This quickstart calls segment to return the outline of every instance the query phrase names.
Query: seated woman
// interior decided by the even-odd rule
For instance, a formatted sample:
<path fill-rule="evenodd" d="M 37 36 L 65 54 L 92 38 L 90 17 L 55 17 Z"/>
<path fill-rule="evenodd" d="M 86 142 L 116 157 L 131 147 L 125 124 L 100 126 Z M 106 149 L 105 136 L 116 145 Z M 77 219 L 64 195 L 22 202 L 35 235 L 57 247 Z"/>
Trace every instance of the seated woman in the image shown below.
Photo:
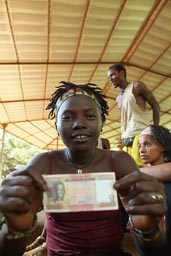
<path fill-rule="evenodd" d="M 154 253 L 150 254 L 143 253 L 141 249 L 137 246 L 139 252 L 141 256 L 152 255 L 156 256 L 159 255 L 165 255 L 163 256 L 171 255 L 171 134 L 168 129 L 164 127 L 155 125 L 151 125 L 145 129 L 141 134 L 139 140 L 139 151 L 142 161 L 145 165 L 145 167 L 141 168 L 141 172 L 148 173 L 162 181 L 165 187 L 165 191 L 167 198 L 167 202 L 168 210 L 166 214 L 167 242 L 165 246 L 160 250 L 155 251 Z"/>

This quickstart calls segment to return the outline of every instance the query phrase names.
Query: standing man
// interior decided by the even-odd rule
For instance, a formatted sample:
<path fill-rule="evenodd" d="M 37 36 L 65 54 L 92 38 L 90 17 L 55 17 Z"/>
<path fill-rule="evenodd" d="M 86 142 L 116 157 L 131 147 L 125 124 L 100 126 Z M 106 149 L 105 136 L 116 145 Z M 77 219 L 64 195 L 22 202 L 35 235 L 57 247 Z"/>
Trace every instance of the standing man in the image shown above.
<path fill-rule="evenodd" d="M 138 141 L 140 133 L 150 124 L 147 111 L 147 103 L 152 107 L 153 113 L 153 123 L 157 126 L 159 124 L 160 116 L 159 117 L 160 109 L 159 105 L 151 91 L 147 88 L 145 84 L 139 81 L 128 82 L 126 78 L 126 71 L 125 67 L 119 64 L 116 64 L 109 67 L 108 72 L 108 78 L 111 85 L 115 88 L 120 87 L 120 93 L 117 97 L 116 100 L 118 107 L 121 111 L 121 128 L 122 142 L 124 146 L 124 150 L 131 155 L 139 166 L 143 166 L 141 160 L 139 156 L 138 147 Z"/>

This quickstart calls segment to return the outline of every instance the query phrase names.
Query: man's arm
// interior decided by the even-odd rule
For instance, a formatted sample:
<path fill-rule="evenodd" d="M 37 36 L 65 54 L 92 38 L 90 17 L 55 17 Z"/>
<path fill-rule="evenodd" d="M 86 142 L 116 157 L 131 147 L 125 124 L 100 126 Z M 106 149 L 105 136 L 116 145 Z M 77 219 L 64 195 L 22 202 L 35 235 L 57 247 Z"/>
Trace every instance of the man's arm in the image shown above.
<path fill-rule="evenodd" d="M 154 125 L 159 125 L 160 117 L 160 107 L 157 101 L 152 93 L 153 92 L 148 92 L 150 93 L 146 96 L 146 100 L 152 108 L 153 112 L 153 121 Z"/>
<path fill-rule="evenodd" d="M 150 166 L 141 167 L 140 170 L 142 172 L 150 175 L 154 177 L 163 182 L 170 181 L 171 181 L 171 162 L 167 163 L 161 164 L 160 165 Z"/>

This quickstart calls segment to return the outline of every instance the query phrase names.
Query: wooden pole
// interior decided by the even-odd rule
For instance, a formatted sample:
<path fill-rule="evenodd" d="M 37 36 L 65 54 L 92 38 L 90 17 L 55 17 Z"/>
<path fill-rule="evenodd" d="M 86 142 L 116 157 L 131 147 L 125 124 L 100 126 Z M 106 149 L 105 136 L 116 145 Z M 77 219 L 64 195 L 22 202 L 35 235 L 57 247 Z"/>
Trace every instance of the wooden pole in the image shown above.
<path fill-rule="evenodd" d="M 5 133 L 6 131 L 5 130 L 7 126 L 7 124 L 3 124 L 3 128 L 2 141 L 1 149 L 0 158 L 0 182 L 1 182 L 3 175 L 3 157 L 5 142 Z"/>

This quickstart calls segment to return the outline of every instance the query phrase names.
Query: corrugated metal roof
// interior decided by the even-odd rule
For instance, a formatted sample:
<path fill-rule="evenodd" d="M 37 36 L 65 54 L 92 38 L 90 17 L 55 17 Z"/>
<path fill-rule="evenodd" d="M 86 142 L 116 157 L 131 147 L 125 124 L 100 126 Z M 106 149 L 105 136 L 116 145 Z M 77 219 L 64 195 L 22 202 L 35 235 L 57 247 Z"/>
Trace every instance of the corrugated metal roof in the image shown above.
<path fill-rule="evenodd" d="M 19 137 L 26 141 L 43 149 L 51 149 L 60 148 L 64 145 L 58 137 L 54 125 L 54 121 L 47 120 L 48 113 L 45 108 L 56 85 L 62 80 L 70 81 L 77 84 L 89 82 L 95 83 L 102 88 L 110 107 L 110 113 L 108 117 L 101 136 L 108 139 L 113 147 L 114 138 L 120 134 L 120 113 L 117 109 L 115 99 L 119 91 L 114 89 L 109 85 L 107 77 L 107 70 L 110 65 L 120 62 L 126 67 L 128 75 L 128 81 L 135 80 L 141 80 L 151 89 L 161 106 L 161 124 L 171 129 L 171 1 L 161 0 L 145 0 L 141 1 L 131 0 L 74 0 L 70 1 L 62 0 L 1 0 L 0 7 L 0 120 L 2 129 L 6 125 L 6 131 Z"/>

